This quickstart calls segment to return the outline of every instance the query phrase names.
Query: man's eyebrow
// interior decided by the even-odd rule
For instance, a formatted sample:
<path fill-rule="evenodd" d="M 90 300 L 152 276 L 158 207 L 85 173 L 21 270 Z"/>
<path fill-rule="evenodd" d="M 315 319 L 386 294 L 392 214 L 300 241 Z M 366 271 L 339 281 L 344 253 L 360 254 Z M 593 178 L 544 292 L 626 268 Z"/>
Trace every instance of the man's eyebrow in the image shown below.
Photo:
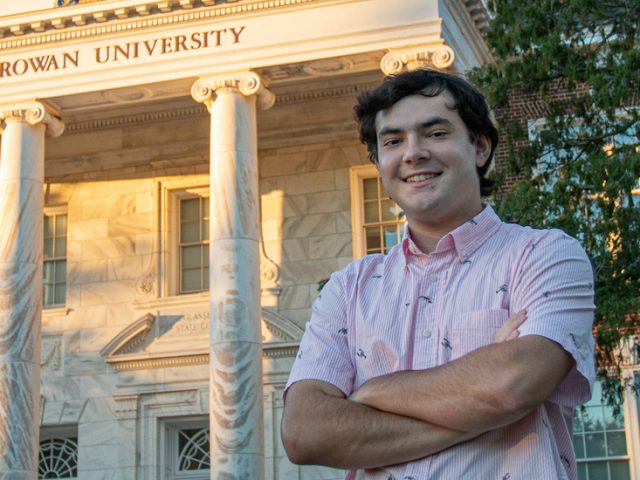
<path fill-rule="evenodd" d="M 418 128 L 422 130 L 427 129 L 436 125 L 445 125 L 449 126 L 454 124 L 450 120 L 444 117 L 432 117 L 418 125 Z M 381 128 L 378 134 L 378 138 L 386 135 L 391 135 L 401 133 L 403 129 L 391 126 Z"/>

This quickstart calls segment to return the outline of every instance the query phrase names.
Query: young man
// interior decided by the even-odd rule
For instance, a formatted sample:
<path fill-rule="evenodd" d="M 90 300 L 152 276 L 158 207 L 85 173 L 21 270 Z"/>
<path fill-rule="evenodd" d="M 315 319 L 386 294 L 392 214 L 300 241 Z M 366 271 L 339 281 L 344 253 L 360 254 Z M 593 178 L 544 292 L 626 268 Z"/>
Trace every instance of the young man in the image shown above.
<path fill-rule="evenodd" d="M 593 339 L 591 333 L 594 306 L 591 264 L 579 244 L 559 230 L 538 230 L 502 222 L 480 196 L 490 193 L 491 183 L 485 177 L 499 138 L 484 97 L 463 79 L 442 72 L 416 71 L 387 78 L 380 87 L 359 97 L 356 112 L 362 138 L 389 194 L 405 212 L 407 223 L 404 239 L 386 255 L 369 255 L 334 274 L 317 299 L 287 386 L 282 438 L 288 455 L 294 463 L 323 465 L 351 469 L 347 477 L 386 480 L 530 479 L 534 480 L 577 479 L 571 436 L 573 408 L 589 399 L 594 378 Z"/>

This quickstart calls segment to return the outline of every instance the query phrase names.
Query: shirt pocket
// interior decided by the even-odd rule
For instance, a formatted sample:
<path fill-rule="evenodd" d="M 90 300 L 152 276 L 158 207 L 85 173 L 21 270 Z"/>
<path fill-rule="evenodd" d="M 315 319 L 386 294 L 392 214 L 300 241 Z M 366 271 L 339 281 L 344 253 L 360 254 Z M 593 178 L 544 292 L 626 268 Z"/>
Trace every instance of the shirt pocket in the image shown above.
<path fill-rule="evenodd" d="M 496 333 L 509 317 L 509 311 L 504 309 L 492 309 L 488 310 L 479 310 L 457 313 L 453 316 L 448 334 L 443 342 L 449 355 L 449 361 L 459 358 L 466 354 L 479 348 L 493 343 Z"/>

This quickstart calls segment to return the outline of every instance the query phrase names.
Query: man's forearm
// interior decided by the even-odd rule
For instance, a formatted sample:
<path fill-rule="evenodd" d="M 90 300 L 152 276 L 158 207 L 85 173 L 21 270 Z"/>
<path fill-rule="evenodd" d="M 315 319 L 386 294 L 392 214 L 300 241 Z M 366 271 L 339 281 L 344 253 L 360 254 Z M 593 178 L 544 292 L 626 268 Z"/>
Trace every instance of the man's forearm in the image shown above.
<path fill-rule="evenodd" d="M 283 441 L 289 458 L 296 464 L 318 464 L 339 468 L 375 468 L 415 460 L 437 452 L 471 438 L 475 435 L 441 427 L 411 418 L 379 411 L 371 407 L 353 402 L 340 396 L 302 387 L 295 392 L 295 384 L 289 393 L 282 424 Z"/>
<path fill-rule="evenodd" d="M 399 372 L 372 379 L 351 396 L 352 400 L 386 412 L 407 416 L 460 431 L 479 433 L 513 423 L 521 418 L 547 398 L 568 371 L 571 364 L 560 347 L 549 350 L 545 339 L 530 337 L 481 348 L 451 363 L 427 370 Z M 552 368 L 538 368 L 541 363 L 548 363 Z"/>

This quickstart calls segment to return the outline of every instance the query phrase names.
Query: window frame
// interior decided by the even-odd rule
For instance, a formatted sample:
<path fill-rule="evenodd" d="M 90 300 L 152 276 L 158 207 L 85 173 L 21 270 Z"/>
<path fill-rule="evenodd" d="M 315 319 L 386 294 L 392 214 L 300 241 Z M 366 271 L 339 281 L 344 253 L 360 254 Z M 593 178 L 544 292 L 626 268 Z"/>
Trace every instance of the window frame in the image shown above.
<path fill-rule="evenodd" d="M 165 237 L 164 259 L 162 268 L 164 281 L 158 297 L 186 297 L 192 295 L 201 295 L 209 289 L 181 293 L 180 231 L 180 201 L 187 198 L 202 197 L 210 198 L 210 185 L 199 182 L 194 182 L 189 184 L 177 185 L 167 185 L 164 189 L 164 213 Z"/>
<path fill-rule="evenodd" d="M 207 469 L 192 471 L 182 471 L 178 470 L 179 464 L 179 431 L 187 429 L 206 429 L 210 431 L 209 416 L 189 416 L 187 417 L 176 417 L 166 418 L 162 420 L 163 427 L 161 431 L 161 440 L 165 453 L 162 467 L 164 480 L 202 480 L 209 479 L 211 470 Z"/>
<path fill-rule="evenodd" d="M 43 270 L 42 287 L 42 305 L 43 309 L 53 309 L 65 307 L 66 305 L 68 293 L 68 238 L 69 224 L 68 209 L 67 205 L 59 205 L 57 206 L 45 206 L 43 210 L 43 233 L 42 237 L 43 247 L 42 266 Z M 64 257 L 45 258 L 45 249 L 44 245 L 45 241 L 44 232 L 44 225 L 45 217 L 55 218 L 62 215 L 66 215 L 65 242 L 65 246 Z M 45 300 L 45 280 L 44 276 L 45 266 L 48 262 L 53 263 L 58 262 L 63 260 L 65 263 L 64 286 L 65 284 L 64 301 L 60 303 L 47 303 Z M 56 284 L 54 278 L 54 300 L 55 298 L 55 288 Z M 54 239 L 56 238 L 54 234 Z"/>
<path fill-rule="evenodd" d="M 80 445 L 77 425 L 58 425 L 60 426 L 42 427 L 40 432 L 38 456 L 38 479 L 40 479 L 39 473 L 40 461 L 40 444 L 45 441 L 57 439 L 64 439 L 66 440 L 75 439 L 76 447 L 76 469 L 77 477 L 65 477 L 65 480 L 76 480 L 80 478 L 79 467 L 80 467 L 79 456 Z"/>
<path fill-rule="evenodd" d="M 350 187 L 351 201 L 353 258 L 357 259 L 367 255 L 366 246 L 364 202 L 364 194 L 363 181 L 372 178 L 380 178 L 379 172 L 374 164 L 355 166 L 350 168 Z M 406 224 L 406 216 L 403 221 L 399 223 L 401 230 Z M 402 233 L 399 234 L 401 240 Z M 381 225 L 386 222 L 380 222 Z M 399 222 L 395 222 L 397 226 Z M 393 223 L 390 220 L 389 224 Z"/>

